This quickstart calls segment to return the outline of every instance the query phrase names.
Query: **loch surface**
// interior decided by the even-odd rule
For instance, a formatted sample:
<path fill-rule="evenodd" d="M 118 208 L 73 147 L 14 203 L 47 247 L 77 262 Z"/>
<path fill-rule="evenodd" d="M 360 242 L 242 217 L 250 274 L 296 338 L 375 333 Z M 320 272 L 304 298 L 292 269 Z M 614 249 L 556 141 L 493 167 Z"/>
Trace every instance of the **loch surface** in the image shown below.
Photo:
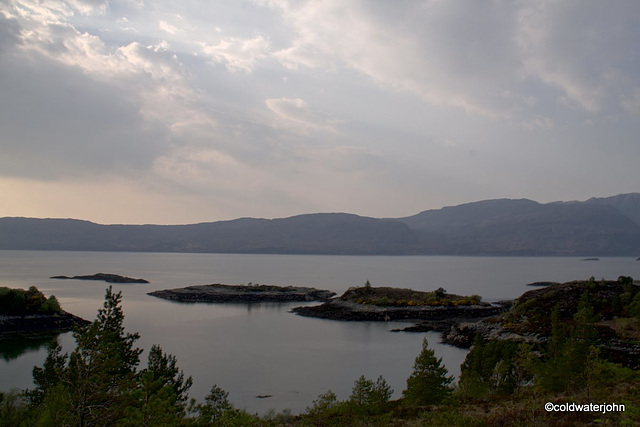
<path fill-rule="evenodd" d="M 480 294 L 486 302 L 514 298 L 531 289 L 525 284 L 538 281 L 567 281 L 592 277 L 614 279 L 621 275 L 640 278 L 640 263 L 635 257 L 609 258 L 586 262 L 578 258 L 544 257 L 350 256 L 197 254 L 17 251 L 0 251 L 0 286 L 21 287 L 36 286 L 47 295 L 55 294 L 65 310 L 89 320 L 94 319 L 109 284 L 95 281 L 53 280 L 50 276 L 107 273 L 147 279 L 150 284 L 112 284 L 115 291 L 122 291 L 126 329 L 141 334 L 137 346 L 147 350 L 155 343 L 177 357 L 179 366 L 195 379 L 190 395 L 201 400 L 214 383 L 226 390 L 235 404 L 252 412 L 289 409 L 295 413 L 303 411 L 320 394 L 332 389 L 341 398 L 347 398 L 354 381 L 362 374 L 371 379 L 384 376 L 399 397 L 425 336 L 451 372 L 456 376 L 467 351 L 440 344 L 438 334 L 394 333 L 388 330 L 408 325 L 406 323 L 344 322 L 301 317 L 288 312 L 301 303 L 221 304 L 190 304 L 173 302 L 145 295 L 155 290 L 213 283 L 238 284 L 252 283 L 317 287 L 341 294 L 349 287 L 362 285 L 368 279 L 373 286 L 407 287 L 427 291 L 442 287 L 452 294 Z M 0 349 L 0 384 L 2 389 L 32 387 L 31 372 L 34 365 L 41 365 L 46 357 L 46 347 L 30 344 L 21 355 Z M 66 352 L 75 346 L 71 333 L 57 337 Z M 141 366 L 145 366 L 146 350 L 141 359 Z"/>

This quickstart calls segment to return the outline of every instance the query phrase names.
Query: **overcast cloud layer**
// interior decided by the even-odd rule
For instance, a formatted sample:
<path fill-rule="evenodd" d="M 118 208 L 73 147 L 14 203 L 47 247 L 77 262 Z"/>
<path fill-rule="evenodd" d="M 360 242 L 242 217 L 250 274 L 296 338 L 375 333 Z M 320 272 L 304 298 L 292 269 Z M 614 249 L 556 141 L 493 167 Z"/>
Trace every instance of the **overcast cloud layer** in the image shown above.
<path fill-rule="evenodd" d="M 301 213 L 340 211 L 378 217 L 407 216 L 422 210 L 490 198 L 528 198 L 543 202 L 579 199 L 639 191 L 640 175 L 640 2 L 635 0 L 491 1 L 255 0 L 195 1 L 0 0 L 0 216 L 71 217 L 106 223 L 188 223 L 243 217 L 284 217 Z"/>

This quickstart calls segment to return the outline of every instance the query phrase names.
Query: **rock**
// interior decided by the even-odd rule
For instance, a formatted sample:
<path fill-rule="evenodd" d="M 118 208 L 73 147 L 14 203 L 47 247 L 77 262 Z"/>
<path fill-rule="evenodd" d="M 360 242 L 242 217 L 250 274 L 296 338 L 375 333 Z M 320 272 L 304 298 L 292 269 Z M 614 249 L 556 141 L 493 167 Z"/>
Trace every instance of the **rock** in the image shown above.
<path fill-rule="evenodd" d="M 65 276 L 53 276 L 49 278 L 54 279 L 81 280 L 87 280 L 104 281 L 108 283 L 150 283 L 144 279 L 139 279 L 133 278 L 112 274 L 98 273 L 93 275 L 71 276 L 73 277 Z"/>
<path fill-rule="evenodd" d="M 306 306 L 293 308 L 291 311 L 302 316 L 336 320 L 351 321 L 441 321 L 451 319 L 470 319 L 494 316 L 505 311 L 503 307 L 487 305 L 431 306 L 391 307 L 385 307 L 359 304 L 354 302 L 334 299 L 318 306 Z"/>
<path fill-rule="evenodd" d="M 229 302 L 247 303 L 268 302 L 290 302 L 313 301 L 326 301 L 336 294 L 330 291 L 304 287 L 265 285 L 236 285 L 210 284 L 150 292 L 149 295 L 173 301 L 186 302 L 222 303 Z"/>
<path fill-rule="evenodd" d="M 63 311 L 53 314 L 8 315 L 0 315 L 0 335 L 7 334 L 30 332 L 59 331 L 67 331 L 76 326 L 83 326 L 89 324 L 90 322 L 67 312 Z"/>
<path fill-rule="evenodd" d="M 546 338 L 535 334 L 519 334 L 507 331 L 500 323 L 495 322 L 491 322 L 486 319 L 475 322 L 465 322 L 452 326 L 448 333 L 443 334 L 443 342 L 457 347 L 468 348 L 472 345 L 474 338 L 478 333 L 488 340 L 508 340 L 517 342 L 538 343 L 546 342 Z"/>

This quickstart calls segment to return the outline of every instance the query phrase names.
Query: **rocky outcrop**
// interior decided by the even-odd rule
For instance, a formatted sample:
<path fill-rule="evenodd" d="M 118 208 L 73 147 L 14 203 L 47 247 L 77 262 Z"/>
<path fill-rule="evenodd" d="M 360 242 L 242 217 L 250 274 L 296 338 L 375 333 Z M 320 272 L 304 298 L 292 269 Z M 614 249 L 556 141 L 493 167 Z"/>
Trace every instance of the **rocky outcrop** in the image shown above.
<path fill-rule="evenodd" d="M 615 363 L 619 363 L 632 369 L 639 370 L 640 368 L 640 343 L 636 342 L 632 342 L 615 339 L 604 344 L 599 347 L 607 359 Z"/>
<path fill-rule="evenodd" d="M 442 341 L 447 344 L 462 348 L 470 348 L 476 335 L 479 334 L 488 340 L 508 340 L 517 342 L 538 343 L 542 343 L 546 342 L 547 338 L 533 333 L 527 334 L 520 334 L 508 331 L 498 322 L 494 322 L 490 319 L 474 322 L 464 322 L 451 326 L 449 330 L 442 334 Z"/>
<path fill-rule="evenodd" d="M 332 292 L 315 288 L 288 286 L 262 285 L 235 285 L 211 284 L 206 285 L 191 286 L 183 288 L 161 290 L 148 293 L 149 295 L 173 301 L 190 302 L 223 303 L 227 302 L 246 303 L 271 302 L 327 301 L 336 294 Z"/>
<path fill-rule="evenodd" d="M 49 277 L 52 279 L 83 280 L 104 281 L 108 283 L 150 283 L 144 279 L 138 279 L 114 274 L 98 273 L 97 274 L 91 275 L 71 276 L 73 277 L 65 276 L 55 276 Z"/>
<path fill-rule="evenodd" d="M 402 307 L 365 305 L 337 298 L 318 306 L 312 306 L 296 307 L 291 311 L 302 316 L 336 320 L 351 321 L 441 321 L 453 319 L 478 319 L 498 315 L 506 310 L 502 307 L 482 305 L 434 306 L 412 306 Z"/>
<path fill-rule="evenodd" d="M 64 311 L 51 314 L 8 315 L 0 315 L 0 335 L 9 334 L 31 332 L 42 332 L 67 331 L 76 326 L 83 326 L 90 323 L 86 320 Z"/>
<path fill-rule="evenodd" d="M 631 319 L 627 319 L 630 301 L 640 292 L 638 282 L 629 277 L 622 276 L 616 281 L 596 280 L 576 281 L 560 284 L 552 284 L 525 293 L 517 299 L 510 310 L 502 315 L 475 322 L 463 322 L 457 325 L 453 325 L 442 335 L 444 343 L 469 349 L 477 334 L 488 340 L 506 340 L 537 345 L 544 345 L 552 335 L 551 313 L 555 311 L 559 322 L 565 329 L 565 333 L 579 326 L 575 317 L 582 304 L 583 313 L 591 313 L 592 319 L 586 324 L 595 337 L 592 342 L 600 351 L 603 358 L 633 369 L 640 369 L 640 344 L 634 334 Z"/>

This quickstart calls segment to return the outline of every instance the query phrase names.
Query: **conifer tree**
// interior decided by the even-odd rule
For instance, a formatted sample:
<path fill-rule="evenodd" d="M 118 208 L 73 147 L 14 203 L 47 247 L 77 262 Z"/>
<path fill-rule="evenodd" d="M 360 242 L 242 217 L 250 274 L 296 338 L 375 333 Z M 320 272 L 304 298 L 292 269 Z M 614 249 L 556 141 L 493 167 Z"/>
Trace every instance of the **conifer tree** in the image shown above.
<path fill-rule="evenodd" d="M 448 371 L 442 364 L 442 358 L 436 358 L 434 351 L 428 348 L 428 342 L 426 338 L 423 341 L 421 353 L 416 357 L 412 373 L 407 380 L 407 389 L 403 392 L 406 403 L 416 405 L 424 405 L 437 404 L 441 403 L 451 395 L 452 389 L 450 385 L 453 381 L 453 377 L 448 375 Z"/>
<path fill-rule="evenodd" d="M 148 367 L 146 371 L 151 372 L 155 378 L 162 380 L 163 384 L 171 386 L 175 393 L 178 402 L 186 403 L 188 399 L 188 392 L 193 382 L 192 377 L 185 378 L 184 374 L 177 366 L 177 360 L 175 356 L 163 352 L 161 347 L 157 345 L 153 345 L 149 353 L 148 360 Z"/>
<path fill-rule="evenodd" d="M 177 359 L 172 355 L 164 353 L 159 345 L 153 345 L 148 355 L 148 367 L 140 372 L 137 376 L 134 389 L 130 390 L 127 399 L 126 417 L 121 424 L 126 425 L 179 425 L 181 420 L 186 416 L 186 405 L 188 398 L 188 391 L 192 384 L 192 377 L 185 378 L 183 373 L 177 366 Z"/>
<path fill-rule="evenodd" d="M 98 312 L 97 319 L 90 325 L 73 333 L 78 346 L 70 355 L 67 372 L 63 379 L 69 397 L 69 401 L 74 417 L 74 423 L 80 426 L 100 424 L 109 425 L 122 417 L 126 403 L 126 395 L 129 390 L 134 388 L 135 369 L 139 362 L 139 356 L 142 350 L 134 347 L 135 341 L 139 338 L 138 334 L 125 333 L 123 324 L 124 316 L 120 305 L 122 297 L 120 292 L 114 294 L 111 286 L 106 291 L 104 305 Z"/>
<path fill-rule="evenodd" d="M 366 378 L 362 374 L 354 383 L 349 401 L 353 406 L 363 412 L 374 413 L 378 413 L 382 411 L 389 401 L 393 391 L 384 378 L 380 375 L 375 382 Z"/>
<path fill-rule="evenodd" d="M 49 347 L 47 357 L 42 368 L 35 366 L 32 372 L 33 380 L 36 386 L 34 390 L 29 391 L 28 394 L 32 404 L 37 405 L 42 403 L 46 394 L 58 384 L 66 373 L 66 363 L 68 358 L 68 354 L 61 355 L 62 348 L 57 341 Z"/>

